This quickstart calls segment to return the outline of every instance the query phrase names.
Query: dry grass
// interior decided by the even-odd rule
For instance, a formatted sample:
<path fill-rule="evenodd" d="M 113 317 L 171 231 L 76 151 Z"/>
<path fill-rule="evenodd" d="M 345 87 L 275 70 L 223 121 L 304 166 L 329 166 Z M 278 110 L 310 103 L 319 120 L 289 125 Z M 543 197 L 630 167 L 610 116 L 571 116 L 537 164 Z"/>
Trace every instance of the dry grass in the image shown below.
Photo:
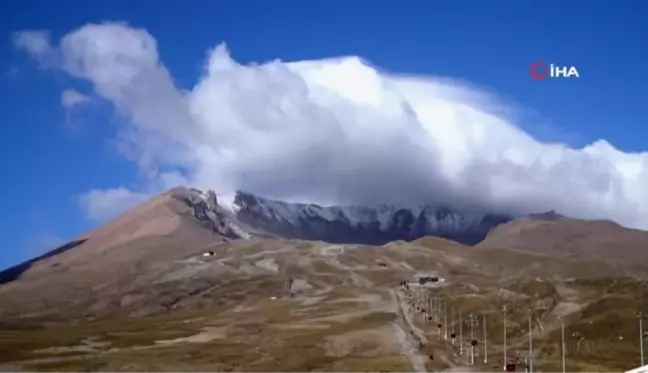
<path fill-rule="evenodd" d="M 303 306 L 301 298 L 272 300 L 266 297 L 246 297 L 239 307 L 177 310 L 170 313 L 141 318 L 121 317 L 107 317 L 94 321 L 63 325 L 45 324 L 37 320 L 24 320 L 16 319 L 4 324 L 0 333 L 0 363 L 12 362 L 32 371 L 245 371 L 324 371 L 328 370 L 363 371 L 406 371 L 408 363 L 393 346 L 389 346 L 388 339 L 376 338 L 372 332 L 394 322 L 398 315 L 365 302 L 350 301 L 359 294 L 351 288 L 341 288 L 328 293 L 328 301 L 314 306 Z M 206 327 L 221 327 L 226 336 L 201 343 L 179 343 L 165 346 L 155 342 L 195 335 Z M 335 336 L 345 347 L 340 357 L 327 353 L 326 344 Z M 105 343 L 96 351 L 77 351 L 89 339 Z M 229 284 L 231 292 L 236 292 L 239 284 L 233 282 Z M 59 352 L 51 347 L 68 347 Z M 38 351 L 49 348 L 47 354 Z M 366 333 L 375 337 L 362 337 Z"/>

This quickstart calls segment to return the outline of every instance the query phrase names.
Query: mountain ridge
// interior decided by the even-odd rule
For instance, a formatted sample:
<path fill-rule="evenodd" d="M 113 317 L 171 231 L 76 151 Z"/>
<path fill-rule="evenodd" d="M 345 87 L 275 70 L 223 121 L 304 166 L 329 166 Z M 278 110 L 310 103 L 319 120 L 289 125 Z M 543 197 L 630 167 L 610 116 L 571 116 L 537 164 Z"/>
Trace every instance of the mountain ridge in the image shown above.
<path fill-rule="evenodd" d="M 431 236 L 444 238 L 467 245 L 492 245 L 492 243 L 482 243 L 490 236 L 494 242 L 492 233 L 503 226 L 530 226 L 550 222 L 590 222 L 570 218 L 552 211 L 537 213 L 515 218 L 506 214 L 498 214 L 475 210 L 464 211 L 452 209 L 441 205 L 424 204 L 417 206 L 409 206 L 393 204 L 381 204 L 374 206 L 320 206 L 316 204 L 281 202 L 241 191 L 231 195 L 220 195 L 211 190 L 203 190 L 180 186 L 168 190 L 125 212 L 119 216 L 51 251 L 0 271 L 5 276 L 0 278 L 0 284 L 8 281 L 10 273 L 21 273 L 20 268 L 28 268 L 42 259 L 50 256 L 52 252 L 63 253 L 66 246 L 103 247 L 99 252 L 141 236 L 172 234 L 178 222 L 178 216 L 189 215 L 208 231 L 224 240 L 248 239 L 255 237 L 279 237 L 340 243 L 379 245 L 394 241 L 413 241 L 422 237 Z M 171 200 L 178 201 L 180 205 L 169 204 Z M 179 215 L 174 213 L 183 210 Z"/>
<path fill-rule="evenodd" d="M 475 244 L 482 240 L 491 229 L 499 224 L 512 220 L 512 216 L 478 211 L 457 210 L 440 205 L 424 204 L 416 206 L 403 206 L 395 204 L 380 204 L 376 206 L 336 206 L 324 207 L 314 204 L 281 202 L 256 196 L 246 192 L 236 192 L 231 209 L 239 220 L 253 226 L 284 237 L 340 243 L 383 244 L 398 240 L 410 241 L 429 235 L 451 239 L 466 244 Z"/>

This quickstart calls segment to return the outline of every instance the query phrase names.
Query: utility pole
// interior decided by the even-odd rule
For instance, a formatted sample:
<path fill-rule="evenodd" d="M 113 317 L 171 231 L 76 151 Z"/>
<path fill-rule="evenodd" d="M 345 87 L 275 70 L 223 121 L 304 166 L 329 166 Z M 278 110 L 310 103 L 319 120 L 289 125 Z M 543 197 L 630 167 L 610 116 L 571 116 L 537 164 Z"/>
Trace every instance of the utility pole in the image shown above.
<path fill-rule="evenodd" d="M 454 333 L 455 331 L 455 313 L 454 309 L 451 308 L 451 333 Z"/>
<path fill-rule="evenodd" d="M 558 317 L 559 321 L 561 325 L 561 344 L 562 364 L 562 372 L 564 373 L 566 372 L 566 368 L 565 347 L 565 342 L 564 325 L 564 321 L 562 317 Z"/>
<path fill-rule="evenodd" d="M 435 297 L 433 298 L 432 299 L 432 318 L 435 323 L 438 323 L 437 314 L 437 298 Z"/>
<path fill-rule="evenodd" d="M 459 341 L 460 351 L 460 355 L 463 355 L 463 322 L 462 313 L 460 309 L 459 314 L 459 325 L 460 331 L 459 329 L 460 334 Z"/>
<path fill-rule="evenodd" d="M 438 340 L 442 340 L 442 329 L 443 325 L 441 323 L 441 314 L 440 316 L 441 308 L 441 303 L 439 298 L 436 298 L 437 300 L 435 316 L 437 321 L 437 330 Z"/>
<path fill-rule="evenodd" d="M 448 338 L 447 319 L 447 303 L 444 303 L 444 309 L 443 307 L 444 315 L 443 323 L 444 325 L 444 340 L 447 340 Z"/>
<path fill-rule="evenodd" d="M 488 353 L 487 352 L 487 332 L 486 319 L 486 315 L 484 312 L 483 317 L 483 324 L 484 344 L 484 364 L 488 363 L 487 362 Z"/>
<path fill-rule="evenodd" d="M 456 340 L 455 327 L 455 313 L 454 309 L 451 308 L 451 340 L 453 345 L 454 345 Z"/>
<path fill-rule="evenodd" d="M 427 324 L 428 320 L 429 308 L 429 302 L 428 293 L 426 289 L 424 292 L 424 311 L 423 315 L 424 319 L 424 324 Z"/>
<path fill-rule="evenodd" d="M 506 331 L 507 325 L 507 307 L 505 304 L 503 307 L 503 317 L 504 315 L 503 322 L 503 356 L 504 364 L 503 369 L 506 370 L 506 366 L 508 362 L 507 357 L 507 329 Z"/>
<path fill-rule="evenodd" d="M 471 342 L 470 364 L 473 365 L 475 364 L 475 347 L 476 349 L 475 343 L 476 341 L 475 336 L 475 332 L 474 328 L 475 324 L 475 318 L 473 314 L 470 314 L 469 319 L 470 326 Z"/>
<path fill-rule="evenodd" d="M 643 313 L 642 311 L 638 311 L 636 315 L 637 315 L 639 327 L 639 333 L 640 361 L 640 366 L 644 366 L 644 350 L 643 341 L 644 337 L 643 332 Z"/>
<path fill-rule="evenodd" d="M 530 312 L 528 318 L 528 323 L 529 333 L 528 331 L 529 337 L 528 335 L 529 341 L 529 349 L 528 368 L 529 372 L 532 373 L 533 371 L 533 359 L 532 338 L 532 312 Z"/>
<path fill-rule="evenodd" d="M 289 277 L 286 282 L 285 287 L 285 293 L 288 297 L 292 298 L 293 296 L 292 288 L 294 281 L 295 280 L 291 277 Z"/>

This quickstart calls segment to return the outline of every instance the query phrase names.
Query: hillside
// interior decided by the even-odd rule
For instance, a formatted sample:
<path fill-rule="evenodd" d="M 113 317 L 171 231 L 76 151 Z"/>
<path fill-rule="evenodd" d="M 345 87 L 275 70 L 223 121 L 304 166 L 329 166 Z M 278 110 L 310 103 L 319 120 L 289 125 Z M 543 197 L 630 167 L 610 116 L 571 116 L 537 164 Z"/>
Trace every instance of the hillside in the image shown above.
<path fill-rule="evenodd" d="M 207 246 L 234 239 L 226 230 L 218 231 L 211 220 L 196 217 L 193 206 L 184 199 L 188 194 L 187 189 L 176 189 L 155 197 L 75 240 L 37 258 L 0 272 L 0 297 L 3 301 L 0 313 L 19 303 L 21 309 L 45 309 L 57 303 L 68 304 L 99 296 L 98 289 L 120 281 L 125 281 L 145 268 L 158 264 L 181 259 L 204 251 Z"/>
<path fill-rule="evenodd" d="M 571 219 L 519 219 L 496 227 L 488 234 L 484 241 L 478 244 L 476 248 L 496 248 L 531 252 L 553 256 L 571 260 L 602 261 L 626 267 L 637 265 L 648 265 L 648 232 L 625 228 L 611 221 L 590 221 Z"/>
<path fill-rule="evenodd" d="M 100 305 L 93 303 L 62 306 L 48 313 L 25 313 L 2 318 L 0 360 L 25 370 L 85 370 L 115 371 L 164 370 L 212 370 L 304 371 L 312 369 L 342 371 L 407 371 L 421 364 L 428 370 L 458 369 L 492 371 L 501 361 L 501 306 L 509 305 L 508 325 L 509 357 L 525 347 L 527 310 L 534 311 L 535 345 L 541 353 L 536 366 L 555 370 L 559 362 L 557 316 L 565 316 L 570 334 L 579 331 L 587 337 L 577 351 L 570 351 L 570 371 L 612 371 L 634 367 L 636 323 L 634 312 L 645 298 L 645 281 L 625 277 L 604 263 L 574 265 L 546 256 L 486 248 L 475 257 L 475 249 L 438 238 L 424 238 L 412 243 L 398 242 L 383 246 L 345 245 L 278 239 L 251 239 L 214 245 L 212 257 L 196 256 L 141 268 L 140 272 L 104 289 L 98 289 Z M 430 293 L 446 303 L 458 329 L 458 312 L 488 315 L 489 351 L 492 365 L 467 366 L 466 356 L 455 356 L 456 347 L 438 339 L 435 328 L 425 323 L 414 307 L 406 305 L 407 294 L 397 284 L 417 273 L 433 273 L 446 279 L 446 286 Z M 291 291 L 285 287 L 289 278 L 294 280 Z M 572 278 L 575 267 L 584 277 Z"/>

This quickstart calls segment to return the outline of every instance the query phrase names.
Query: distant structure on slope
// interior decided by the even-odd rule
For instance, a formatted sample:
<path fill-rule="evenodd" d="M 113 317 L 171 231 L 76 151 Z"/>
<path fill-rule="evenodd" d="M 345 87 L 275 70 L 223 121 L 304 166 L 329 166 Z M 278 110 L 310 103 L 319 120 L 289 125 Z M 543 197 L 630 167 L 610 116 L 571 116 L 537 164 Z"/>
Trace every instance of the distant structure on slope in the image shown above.
<path fill-rule="evenodd" d="M 437 285 L 445 282 L 445 278 L 438 276 L 438 274 L 431 272 L 420 272 L 413 275 L 413 282 L 422 285 Z"/>

